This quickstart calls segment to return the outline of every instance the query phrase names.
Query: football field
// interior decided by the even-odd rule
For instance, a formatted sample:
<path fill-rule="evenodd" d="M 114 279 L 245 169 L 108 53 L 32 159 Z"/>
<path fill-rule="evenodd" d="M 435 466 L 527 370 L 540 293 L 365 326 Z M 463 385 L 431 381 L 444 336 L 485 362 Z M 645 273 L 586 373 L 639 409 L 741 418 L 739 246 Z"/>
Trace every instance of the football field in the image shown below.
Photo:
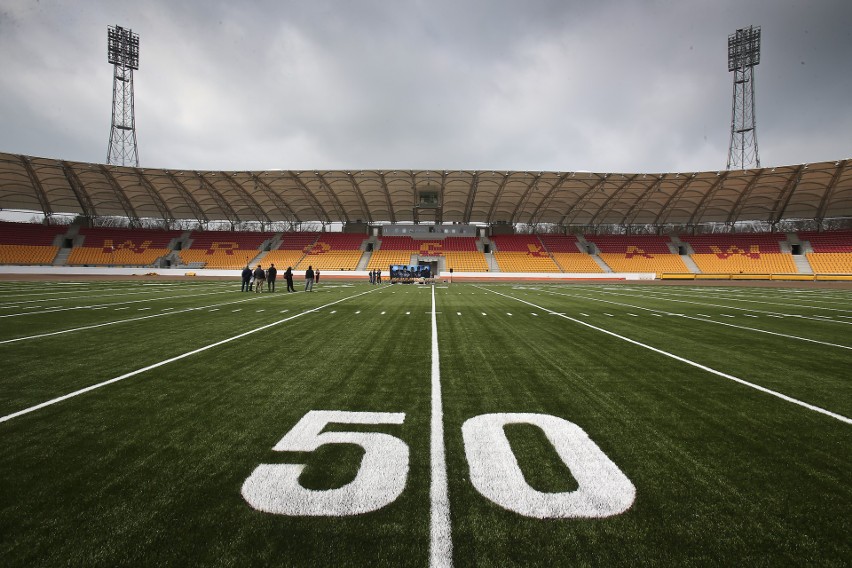
<path fill-rule="evenodd" d="M 364 282 L 323 281 L 312 293 L 285 293 L 242 293 L 233 281 L 0 282 L 0 557 L 4 566 L 260 566 L 796 565 L 849 566 L 852 556 L 852 289 L 582 284 L 460 284 L 371 286 Z"/>

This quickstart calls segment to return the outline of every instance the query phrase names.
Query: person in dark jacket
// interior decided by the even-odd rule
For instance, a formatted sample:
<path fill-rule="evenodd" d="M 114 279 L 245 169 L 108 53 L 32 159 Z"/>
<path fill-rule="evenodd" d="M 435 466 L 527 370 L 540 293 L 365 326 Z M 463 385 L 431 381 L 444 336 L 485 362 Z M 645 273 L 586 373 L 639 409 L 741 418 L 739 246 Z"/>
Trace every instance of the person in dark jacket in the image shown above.
<path fill-rule="evenodd" d="M 267 271 L 267 290 L 271 292 L 275 292 L 275 283 L 277 274 L 277 270 L 272 263 Z"/>
<path fill-rule="evenodd" d="M 242 281 L 241 292 L 246 292 L 250 291 L 250 283 L 252 275 L 252 272 L 248 265 L 242 271 L 241 277 L 242 275 Z"/>
<path fill-rule="evenodd" d="M 295 292 L 293 281 L 292 269 L 289 265 L 284 274 L 287 286 L 287 292 Z"/>
<path fill-rule="evenodd" d="M 312 291 L 314 279 L 314 272 L 310 264 L 305 273 L 305 292 Z"/>
<path fill-rule="evenodd" d="M 315 271 L 314 281 L 317 285 L 319 283 L 320 279 L 320 270 L 318 269 L 316 270 Z"/>
<path fill-rule="evenodd" d="M 255 293 L 259 293 L 263 291 L 266 274 L 259 263 L 254 272 L 255 286 Z"/>

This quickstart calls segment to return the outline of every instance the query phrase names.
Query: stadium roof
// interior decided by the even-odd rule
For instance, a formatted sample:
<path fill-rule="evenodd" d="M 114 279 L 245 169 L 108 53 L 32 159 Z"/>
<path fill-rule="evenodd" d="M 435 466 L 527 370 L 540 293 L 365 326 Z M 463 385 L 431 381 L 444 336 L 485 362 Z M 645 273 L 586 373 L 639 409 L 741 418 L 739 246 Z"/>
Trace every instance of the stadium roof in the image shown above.
<path fill-rule="evenodd" d="M 200 171 L 122 167 L 0 153 L 0 208 L 42 211 L 49 216 L 60 213 L 147 218 L 275 222 L 364 222 L 369 223 L 436 222 L 532 224 L 549 223 L 570 226 L 733 223 L 743 221 L 777 222 L 788 219 L 822 219 L 852 217 L 852 169 L 848 160 L 746 170 L 666 173 L 633 173 L 402 170 L 340 171 L 336 170 Z"/>

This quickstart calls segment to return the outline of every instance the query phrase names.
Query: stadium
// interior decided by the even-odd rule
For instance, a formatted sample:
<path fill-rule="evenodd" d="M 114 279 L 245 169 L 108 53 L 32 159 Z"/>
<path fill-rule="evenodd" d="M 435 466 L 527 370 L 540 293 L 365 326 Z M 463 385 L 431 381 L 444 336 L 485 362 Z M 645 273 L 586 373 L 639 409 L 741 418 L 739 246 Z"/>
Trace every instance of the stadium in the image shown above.
<path fill-rule="evenodd" d="M 852 502 L 852 169 L 849 158 L 767 167 L 758 163 L 720 170 L 633 172 L 460 169 L 183 169 L 69 160 L 2 151 L 0 158 L 0 208 L 29 218 L 0 221 L 0 436 L 0 551 L 5 565 L 425 566 L 848 565 L 852 559 L 849 512 Z M 242 271 L 277 266 L 277 282 L 261 291 Z M 289 267 L 294 275 L 294 293 L 282 276 Z"/>

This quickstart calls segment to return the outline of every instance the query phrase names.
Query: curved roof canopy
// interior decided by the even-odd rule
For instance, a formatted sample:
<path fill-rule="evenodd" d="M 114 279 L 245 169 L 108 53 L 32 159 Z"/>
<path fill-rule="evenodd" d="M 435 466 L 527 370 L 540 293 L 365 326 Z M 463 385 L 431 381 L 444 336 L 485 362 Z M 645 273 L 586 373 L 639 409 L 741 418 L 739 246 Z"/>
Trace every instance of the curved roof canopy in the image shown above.
<path fill-rule="evenodd" d="M 852 169 L 848 160 L 746 170 L 666 173 L 618 173 L 495 171 L 386 170 L 341 171 L 335 170 L 204 171 L 133 168 L 0 153 L 0 208 L 43 211 L 47 215 L 67 213 L 91 216 L 124 216 L 132 219 L 147 218 L 243 221 L 336 222 L 437 222 L 533 224 L 548 223 L 569 226 L 731 223 L 742 221 L 776 222 L 787 219 L 822 219 L 852 217 Z"/>

